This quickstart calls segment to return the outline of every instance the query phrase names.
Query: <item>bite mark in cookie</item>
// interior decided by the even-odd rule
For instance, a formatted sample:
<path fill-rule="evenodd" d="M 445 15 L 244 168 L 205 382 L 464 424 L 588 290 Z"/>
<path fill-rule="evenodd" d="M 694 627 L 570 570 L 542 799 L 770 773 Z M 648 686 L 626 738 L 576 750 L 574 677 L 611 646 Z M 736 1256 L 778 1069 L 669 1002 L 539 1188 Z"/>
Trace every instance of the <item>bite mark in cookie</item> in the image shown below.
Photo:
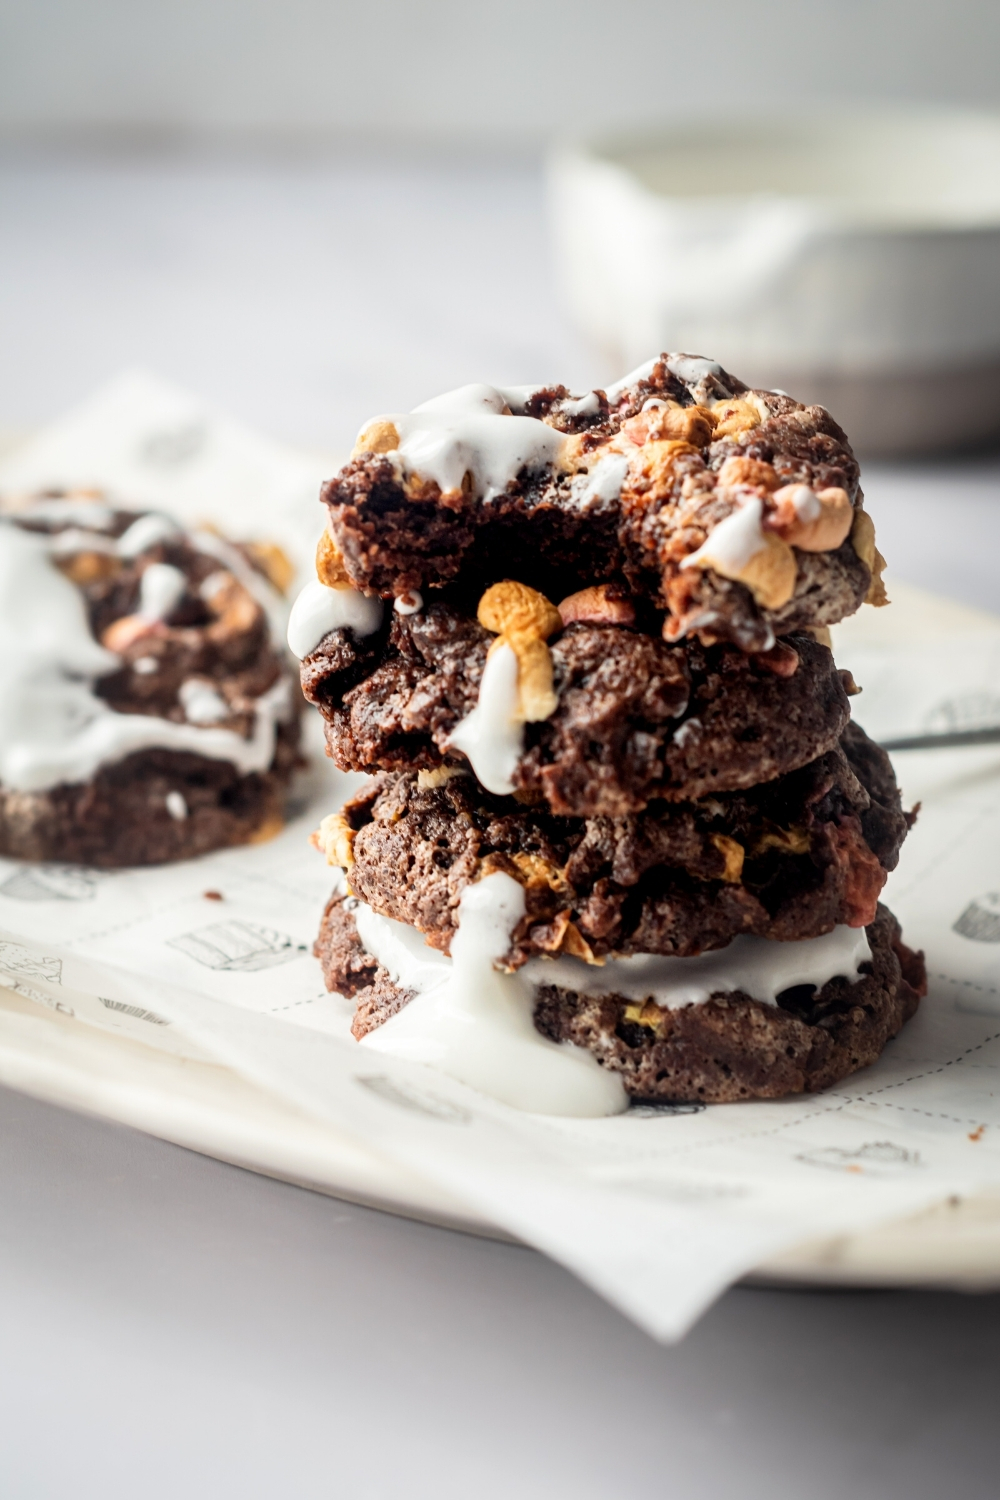
<path fill-rule="evenodd" d="M 853 524 L 862 504 L 856 462 L 843 432 L 826 411 L 769 391 L 754 391 L 712 362 L 664 354 L 608 391 L 573 399 L 563 386 L 502 390 L 478 385 L 450 393 L 408 414 L 377 419 L 364 433 L 350 463 L 323 487 L 331 536 L 342 568 L 356 587 L 388 597 L 412 588 L 424 591 L 458 580 L 472 590 L 512 576 L 556 599 L 604 582 L 620 582 L 665 611 L 668 639 L 731 640 L 746 650 L 766 649 L 780 633 L 834 622 L 853 612 L 868 594 L 877 603 L 874 548 Z M 711 366 L 713 372 L 692 378 L 692 370 Z"/>

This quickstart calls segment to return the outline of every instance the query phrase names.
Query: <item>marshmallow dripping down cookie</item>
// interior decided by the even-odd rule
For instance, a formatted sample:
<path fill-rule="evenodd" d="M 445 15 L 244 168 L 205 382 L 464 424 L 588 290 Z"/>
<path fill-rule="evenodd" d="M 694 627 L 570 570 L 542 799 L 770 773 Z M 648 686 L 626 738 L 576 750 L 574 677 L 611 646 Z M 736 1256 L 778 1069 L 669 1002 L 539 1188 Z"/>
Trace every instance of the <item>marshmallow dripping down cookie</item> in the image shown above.
<path fill-rule="evenodd" d="M 927 986 L 923 956 L 906 948 L 893 914 L 879 904 L 866 928 L 839 926 L 826 936 L 783 944 L 747 936 L 700 958 L 624 958 L 596 968 L 570 955 L 552 961 L 536 958 L 514 973 L 496 972 L 489 908 L 517 907 L 515 883 L 497 872 L 467 890 L 459 931 L 473 940 L 453 960 L 420 946 L 414 930 L 377 914 L 353 896 L 331 901 L 315 945 L 328 988 L 355 999 L 354 1034 L 366 1047 L 430 1064 L 517 1108 L 552 1114 L 594 1116 L 617 1114 L 633 1100 L 712 1104 L 820 1091 L 873 1062 L 916 1010 Z"/>
<path fill-rule="evenodd" d="M 0 731 L 0 852 L 9 857 L 110 866 L 161 862 L 271 835 L 281 827 L 285 791 L 297 754 L 299 696 L 280 647 L 275 647 L 278 596 L 261 563 L 282 583 L 281 557 L 271 548 L 254 555 L 211 534 L 187 535 L 165 515 L 131 512 L 92 496 L 55 496 L 30 503 L 0 520 L 0 673 L 4 711 Z"/>

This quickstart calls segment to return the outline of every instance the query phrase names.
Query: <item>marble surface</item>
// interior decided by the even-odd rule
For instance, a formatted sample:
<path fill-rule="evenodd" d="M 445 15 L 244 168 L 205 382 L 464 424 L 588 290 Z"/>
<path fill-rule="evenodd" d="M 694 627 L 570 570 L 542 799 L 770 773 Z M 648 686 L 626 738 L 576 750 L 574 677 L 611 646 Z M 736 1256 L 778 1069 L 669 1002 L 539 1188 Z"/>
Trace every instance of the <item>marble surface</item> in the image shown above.
<path fill-rule="evenodd" d="M 622 1494 L 878 1499 L 993 1496 L 1000 1296 L 733 1290 L 677 1349 L 659 1348 L 567 1275 L 532 1252 L 397 1220 L 251 1175 L 128 1131 L 0 1091 L 0 1493 L 26 1497 L 248 1497 L 280 1495 L 545 1497 L 609 1500 Z M 542 175 L 529 163 L 194 159 L 75 159 L 0 157 L 0 427 L 29 430 L 129 363 L 154 367 L 274 435 L 320 449 L 342 451 L 364 417 L 472 379 L 602 381 L 614 373 L 565 326 L 547 263 Z M 865 477 L 870 506 L 895 575 L 973 605 L 1000 610 L 1000 461 L 988 455 L 923 466 L 882 466 Z"/>

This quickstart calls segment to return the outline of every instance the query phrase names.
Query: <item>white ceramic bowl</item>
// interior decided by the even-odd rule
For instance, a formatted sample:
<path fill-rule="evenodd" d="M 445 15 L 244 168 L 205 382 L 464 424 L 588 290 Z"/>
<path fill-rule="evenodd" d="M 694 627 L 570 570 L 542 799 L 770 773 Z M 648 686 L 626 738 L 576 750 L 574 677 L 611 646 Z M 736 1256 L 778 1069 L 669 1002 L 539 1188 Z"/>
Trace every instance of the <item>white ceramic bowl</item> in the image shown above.
<path fill-rule="evenodd" d="M 711 125 L 671 125 L 653 133 L 564 145 L 550 162 L 550 196 L 558 269 L 574 319 L 622 372 L 665 348 L 715 357 L 744 380 L 828 406 L 859 448 L 869 453 L 942 450 L 1000 437 L 1000 116 L 923 110 L 827 115 L 799 111 L 792 118 Z"/>

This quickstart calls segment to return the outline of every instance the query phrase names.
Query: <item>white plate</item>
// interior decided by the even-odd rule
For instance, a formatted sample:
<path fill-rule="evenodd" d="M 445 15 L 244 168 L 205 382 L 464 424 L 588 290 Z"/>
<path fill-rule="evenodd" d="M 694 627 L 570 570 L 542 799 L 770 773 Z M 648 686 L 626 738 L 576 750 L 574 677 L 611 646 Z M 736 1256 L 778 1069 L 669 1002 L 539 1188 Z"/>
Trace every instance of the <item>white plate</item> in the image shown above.
<path fill-rule="evenodd" d="M 500 1238 L 508 1237 L 433 1185 L 382 1160 L 315 1119 L 300 1113 L 221 1066 L 171 1055 L 35 1005 L 6 989 L 0 989 L 0 1083 L 44 1100 L 136 1128 L 201 1153 L 317 1191 L 453 1229 Z M 898 1223 L 859 1235 L 805 1245 L 761 1265 L 755 1279 L 793 1284 L 943 1286 L 974 1290 L 1000 1287 L 1000 1197 L 955 1200 Z"/>
<path fill-rule="evenodd" d="M 387 1162 L 316 1119 L 299 1112 L 221 1065 L 177 1055 L 97 1028 L 0 988 L 0 1083 L 38 1098 L 136 1128 L 196 1151 L 304 1187 L 446 1227 L 498 1238 L 509 1237 L 433 1184 Z M 899 1223 L 863 1233 L 804 1245 L 760 1265 L 755 1278 L 789 1284 L 943 1286 L 973 1290 L 1000 1287 L 1000 1193 L 950 1201 Z M 869 612 L 839 628 L 843 647 L 902 639 L 914 642 L 972 629 L 1000 628 L 998 620 L 896 585 L 893 611 Z"/>

